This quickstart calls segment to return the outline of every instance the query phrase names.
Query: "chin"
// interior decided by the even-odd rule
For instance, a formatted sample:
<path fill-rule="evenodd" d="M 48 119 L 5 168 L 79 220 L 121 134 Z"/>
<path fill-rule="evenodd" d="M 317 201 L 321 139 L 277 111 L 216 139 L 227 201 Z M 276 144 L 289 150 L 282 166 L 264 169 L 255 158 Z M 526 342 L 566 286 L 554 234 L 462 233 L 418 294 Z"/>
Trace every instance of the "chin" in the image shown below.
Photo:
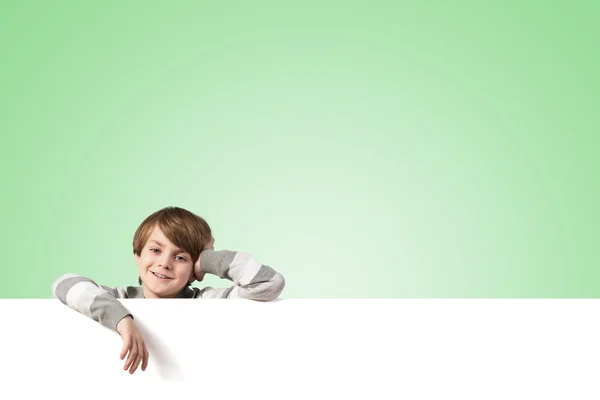
<path fill-rule="evenodd" d="M 152 292 L 158 295 L 175 295 L 177 294 L 186 287 L 187 283 L 179 283 L 179 287 L 175 282 L 169 282 L 169 284 L 158 284 L 155 282 L 150 282 L 150 284 L 146 285 Z"/>

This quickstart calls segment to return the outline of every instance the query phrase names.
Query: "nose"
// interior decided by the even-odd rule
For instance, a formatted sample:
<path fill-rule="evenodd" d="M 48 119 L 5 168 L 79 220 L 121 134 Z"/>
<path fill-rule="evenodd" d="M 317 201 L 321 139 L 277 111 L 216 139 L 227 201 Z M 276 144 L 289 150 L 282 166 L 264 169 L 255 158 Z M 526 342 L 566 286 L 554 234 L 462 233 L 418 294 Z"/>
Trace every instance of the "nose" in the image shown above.
<path fill-rule="evenodd" d="M 166 253 L 168 252 L 164 252 L 159 260 L 158 267 L 170 268 L 170 256 Z"/>

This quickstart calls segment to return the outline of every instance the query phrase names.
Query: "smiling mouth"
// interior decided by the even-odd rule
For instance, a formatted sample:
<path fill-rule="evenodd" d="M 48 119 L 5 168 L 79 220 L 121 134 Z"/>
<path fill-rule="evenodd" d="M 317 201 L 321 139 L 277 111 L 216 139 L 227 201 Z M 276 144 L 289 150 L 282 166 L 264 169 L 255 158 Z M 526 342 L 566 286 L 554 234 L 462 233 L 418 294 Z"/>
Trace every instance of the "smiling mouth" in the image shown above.
<path fill-rule="evenodd" d="M 150 271 L 153 275 L 162 280 L 170 280 L 174 278 L 169 277 L 156 273 L 152 271 Z"/>

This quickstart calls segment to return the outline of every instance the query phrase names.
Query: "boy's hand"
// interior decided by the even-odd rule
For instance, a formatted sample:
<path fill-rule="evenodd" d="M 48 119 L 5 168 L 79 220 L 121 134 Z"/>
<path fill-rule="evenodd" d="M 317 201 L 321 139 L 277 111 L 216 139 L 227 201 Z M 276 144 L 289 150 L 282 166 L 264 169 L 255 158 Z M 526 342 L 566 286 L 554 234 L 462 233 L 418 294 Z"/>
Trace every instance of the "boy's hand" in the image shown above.
<path fill-rule="evenodd" d="M 205 272 L 201 270 L 200 263 L 200 257 L 197 262 L 194 265 L 194 279 L 200 282 L 202 281 L 205 275 Z"/>
<path fill-rule="evenodd" d="M 213 250 L 214 252 L 214 244 L 215 240 L 214 237 L 211 236 L 211 239 L 209 243 L 208 242 L 204 250 Z"/>
<path fill-rule="evenodd" d="M 120 358 L 123 359 L 128 352 L 129 354 L 124 366 L 124 370 L 130 369 L 130 374 L 133 374 L 142 360 L 143 362 L 141 368 L 144 372 L 148 364 L 149 353 L 145 344 L 142 336 L 134 322 L 130 316 L 125 316 L 118 324 L 116 329 L 123 339 L 123 346 Z"/>
<path fill-rule="evenodd" d="M 200 261 L 200 256 L 194 265 L 194 277 L 198 282 L 202 281 L 205 275 L 205 272 L 201 270 Z M 204 251 L 207 250 L 213 250 L 214 252 L 214 237 L 211 237 L 211 238 L 210 242 L 205 245 Z"/>

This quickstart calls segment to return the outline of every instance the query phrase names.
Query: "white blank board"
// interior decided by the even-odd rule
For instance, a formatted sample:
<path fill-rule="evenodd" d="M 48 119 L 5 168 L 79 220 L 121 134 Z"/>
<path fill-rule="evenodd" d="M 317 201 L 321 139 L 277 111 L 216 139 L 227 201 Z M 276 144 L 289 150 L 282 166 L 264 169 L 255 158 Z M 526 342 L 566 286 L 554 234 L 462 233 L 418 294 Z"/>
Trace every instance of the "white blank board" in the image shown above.
<path fill-rule="evenodd" d="M 118 334 L 53 299 L 2 299 L 0 303 L 1 330 L 0 379 L 2 393 L 38 398 L 80 399 L 85 398 L 154 398 L 177 395 L 224 399 L 376 398 L 381 399 L 600 399 L 600 299 L 288 299 L 265 303 L 247 300 L 135 299 L 120 300 L 133 314 L 149 348 L 150 362 L 145 373 L 139 369 L 132 375 L 123 370 L 124 361 L 118 359 L 123 342 Z"/>

